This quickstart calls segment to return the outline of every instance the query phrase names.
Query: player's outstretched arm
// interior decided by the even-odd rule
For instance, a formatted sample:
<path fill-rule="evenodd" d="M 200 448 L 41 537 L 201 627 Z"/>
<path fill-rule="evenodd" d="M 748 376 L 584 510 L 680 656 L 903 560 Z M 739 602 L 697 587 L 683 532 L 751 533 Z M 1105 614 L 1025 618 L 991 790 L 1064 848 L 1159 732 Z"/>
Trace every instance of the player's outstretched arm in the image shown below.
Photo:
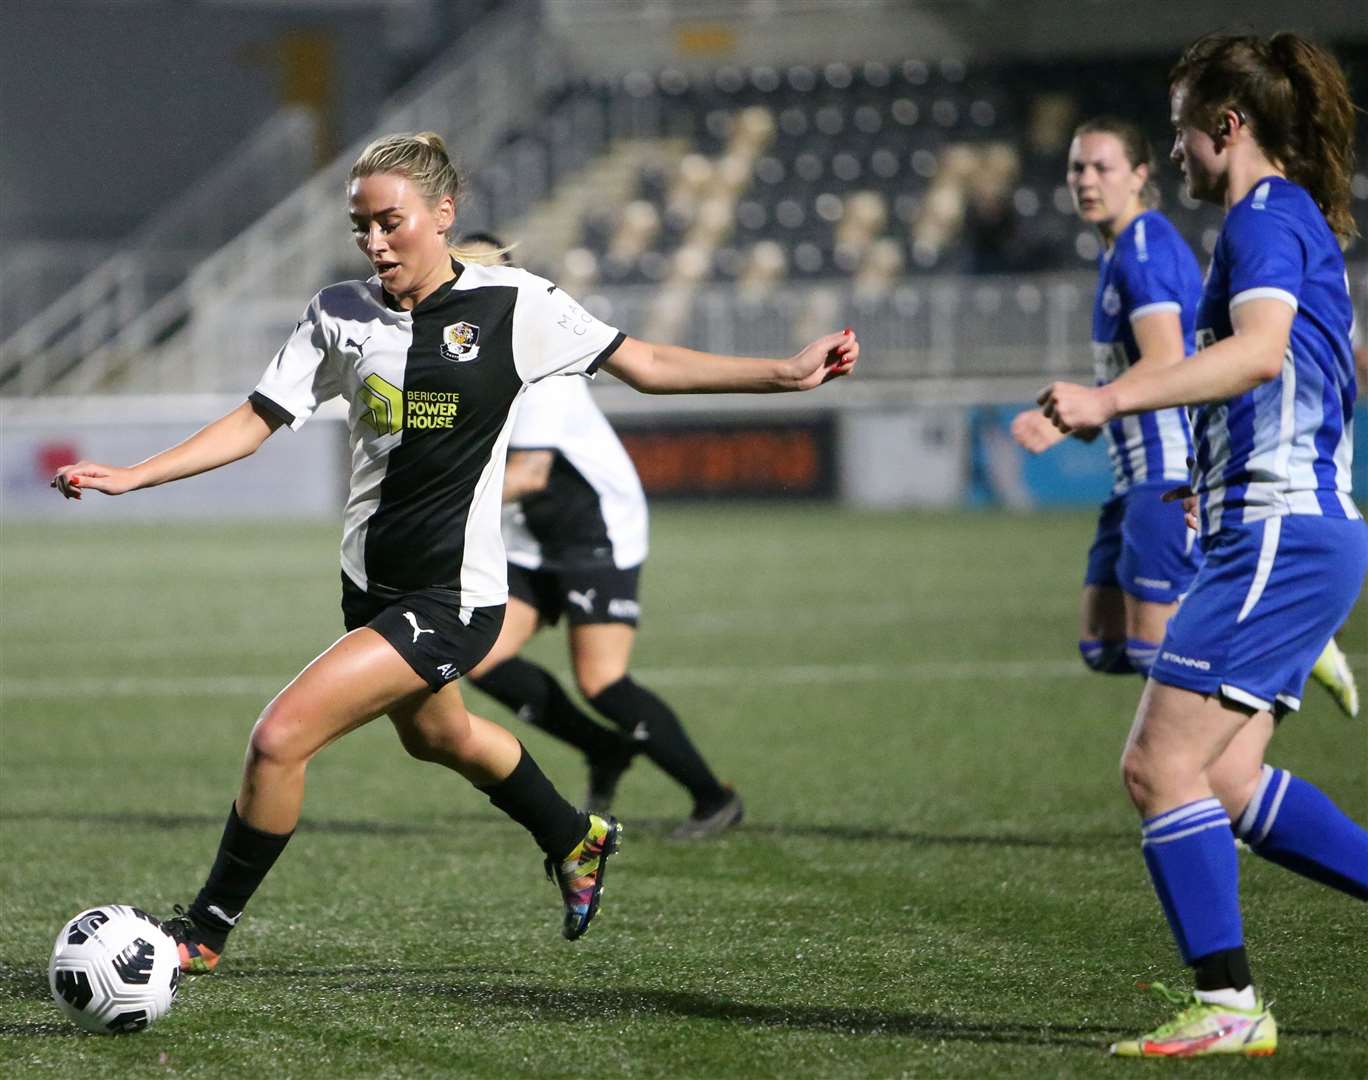
<path fill-rule="evenodd" d="M 1118 415 L 1127 415 L 1162 408 L 1229 400 L 1277 377 L 1281 372 L 1295 310 L 1281 300 L 1259 298 L 1239 305 L 1231 312 L 1235 333 L 1174 366 L 1144 365 L 1144 357 L 1112 383 L 1093 388 L 1060 382 L 1046 387 L 1037 399 L 1045 415 L 1062 431 L 1099 426 Z"/>
<path fill-rule="evenodd" d="M 791 358 L 783 360 L 725 356 L 627 338 L 601 366 L 634 388 L 645 393 L 757 392 L 761 393 L 808 390 L 851 372 L 859 356 L 859 345 L 854 330 L 826 335 L 810 343 Z"/>
<path fill-rule="evenodd" d="M 130 467 L 113 466 L 84 461 L 61 468 L 49 484 L 68 499 L 80 499 L 82 492 L 89 490 L 115 495 L 162 484 L 208 471 L 250 455 L 280 426 L 281 420 L 259 409 L 250 402 L 245 403 L 203 428 L 181 443 Z"/>

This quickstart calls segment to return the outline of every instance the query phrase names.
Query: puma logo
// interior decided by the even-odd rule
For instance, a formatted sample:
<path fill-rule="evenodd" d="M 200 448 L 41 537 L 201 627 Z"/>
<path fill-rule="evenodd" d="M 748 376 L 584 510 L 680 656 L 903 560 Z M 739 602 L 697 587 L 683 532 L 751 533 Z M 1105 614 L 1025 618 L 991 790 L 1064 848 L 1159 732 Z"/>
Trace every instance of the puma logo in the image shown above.
<path fill-rule="evenodd" d="M 349 337 L 346 341 L 347 347 L 355 348 L 358 352 L 359 356 L 363 357 L 365 346 L 373 335 L 366 336 L 360 343 Z"/>
<path fill-rule="evenodd" d="M 580 592 L 576 590 L 569 590 L 566 595 L 566 599 L 580 608 L 588 614 L 592 614 L 594 609 L 594 601 L 596 594 L 596 589 L 592 588 L 584 592 Z"/>
<path fill-rule="evenodd" d="M 234 927 L 241 918 L 243 913 L 240 911 L 233 915 L 231 915 L 219 906 L 215 905 L 208 905 L 207 909 L 209 913 L 222 921 L 230 927 Z"/>
<path fill-rule="evenodd" d="M 416 643 L 422 634 L 435 634 L 435 630 L 421 627 L 418 623 L 415 615 L 411 612 L 405 610 L 404 617 L 409 623 L 413 629 L 413 634 L 412 643 Z"/>

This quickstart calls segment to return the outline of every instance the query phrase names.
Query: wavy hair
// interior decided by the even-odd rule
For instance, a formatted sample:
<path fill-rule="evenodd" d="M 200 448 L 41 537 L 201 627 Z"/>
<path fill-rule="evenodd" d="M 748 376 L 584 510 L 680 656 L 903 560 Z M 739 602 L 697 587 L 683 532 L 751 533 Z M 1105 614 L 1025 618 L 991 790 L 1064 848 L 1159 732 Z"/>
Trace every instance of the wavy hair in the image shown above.
<path fill-rule="evenodd" d="M 1350 211 L 1356 105 L 1351 100 L 1344 74 L 1336 58 L 1322 47 L 1292 32 L 1280 32 L 1266 39 L 1251 35 L 1208 34 L 1190 45 L 1170 73 L 1170 87 L 1184 89 L 1182 122 L 1214 134 L 1225 111 L 1234 109 L 1247 118 L 1255 140 L 1270 160 L 1286 172 L 1289 179 L 1308 190 L 1332 229 L 1345 242 L 1359 234 Z"/>

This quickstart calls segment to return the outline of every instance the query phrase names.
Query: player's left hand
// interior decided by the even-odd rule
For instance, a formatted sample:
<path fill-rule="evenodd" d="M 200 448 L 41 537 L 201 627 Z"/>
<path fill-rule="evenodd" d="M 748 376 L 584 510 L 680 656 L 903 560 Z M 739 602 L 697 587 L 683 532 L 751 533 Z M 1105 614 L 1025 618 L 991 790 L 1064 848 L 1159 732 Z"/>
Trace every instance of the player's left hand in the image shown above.
<path fill-rule="evenodd" d="M 1199 527 L 1198 516 L 1199 498 L 1188 484 L 1183 484 L 1163 493 L 1162 499 L 1165 503 L 1182 500 L 1186 526 L 1196 532 Z"/>
<path fill-rule="evenodd" d="M 1051 421 L 1058 430 L 1067 433 L 1080 429 L 1098 428 L 1115 416 L 1115 409 L 1108 386 L 1090 388 L 1066 382 L 1056 382 L 1051 384 L 1038 395 L 1037 401 L 1045 417 Z"/>
<path fill-rule="evenodd" d="M 853 329 L 848 327 L 844 331 L 824 336 L 807 345 L 788 361 L 793 390 L 809 390 L 826 382 L 849 374 L 857 361 L 859 354 L 859 344 Z"/>

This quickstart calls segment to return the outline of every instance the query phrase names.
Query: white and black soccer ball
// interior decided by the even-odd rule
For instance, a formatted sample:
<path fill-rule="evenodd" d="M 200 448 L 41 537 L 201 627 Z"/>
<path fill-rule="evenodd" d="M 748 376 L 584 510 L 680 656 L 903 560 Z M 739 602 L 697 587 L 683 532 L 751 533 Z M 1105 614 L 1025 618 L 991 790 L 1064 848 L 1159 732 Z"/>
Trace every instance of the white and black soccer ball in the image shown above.
<path fill-rule="evenodd" d="M 178 947 L 156 919 L 136 907 L 114 904 L 88 909 L 66 922 L 57 938 L 49 966 L 49 984 L 54 1000 L 63 1013 L 87 1031 L 104 1034 L 138 1032 L 165 1014 L 175 1000 L 180 978 Z"/>

